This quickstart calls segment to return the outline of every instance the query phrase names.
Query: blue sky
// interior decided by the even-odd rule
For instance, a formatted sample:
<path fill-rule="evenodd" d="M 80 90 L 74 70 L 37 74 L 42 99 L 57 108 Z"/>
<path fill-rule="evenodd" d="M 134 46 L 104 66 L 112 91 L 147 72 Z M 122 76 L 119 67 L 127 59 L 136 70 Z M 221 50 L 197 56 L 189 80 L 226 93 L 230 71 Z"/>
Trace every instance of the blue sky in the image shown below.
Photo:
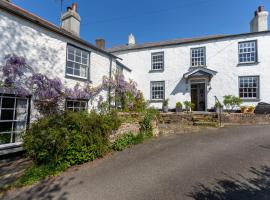
<path fill-rule="evenodd" d="M 81 28 L 81 37 L 93 43 L 96 38 L 105 38 L 107 47 L 120 44 L 126 44 L 129 33 L 133 33 L 136 37 L 137 43 L 166 40 L 169 39 L 193 37 L 215 34 L 229 34 L 240 33 L 249 31 L 249 23 L 254 14 L 254 12 L 259 5 L 264 5 L 267 10 L 270 11 L 270 0 L 113 0 L 75 0 L 78 4 L 78 11 L 82 19 Z M 60 8 L 60 0 L 12 0 L 12 2 L 35 14 L 55 24 L 59 25 Z M 65 11 L 67 6 L 71 5 L 74 0 L 63 0 L 64 4 L 63 8 Z"/>

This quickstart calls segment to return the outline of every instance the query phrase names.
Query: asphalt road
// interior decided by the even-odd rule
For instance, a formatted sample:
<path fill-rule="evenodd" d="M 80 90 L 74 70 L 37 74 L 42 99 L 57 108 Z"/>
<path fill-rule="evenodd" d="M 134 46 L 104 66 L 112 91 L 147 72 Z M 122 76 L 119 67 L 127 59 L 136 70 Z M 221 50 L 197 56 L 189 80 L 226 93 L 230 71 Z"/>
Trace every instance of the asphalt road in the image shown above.
<path fill-rule="evenodd" d="M 235 200 L 239 199 L 244 200 L 255 199 L 270 200 L 270 126 L 244 126 L 240 127 L 229 127 L 220 129 L 204 130 L 198 133 L 165 136 L 151 140 L 121 152 L 117 152 L 102 159 L 77 167 L 72 168 L 59 177 L 45 181 L 29 188 L 12 191 L 5 199 L 63 199 L 86 200 L 136 200 L 209 199 L 226 199 Z"/>

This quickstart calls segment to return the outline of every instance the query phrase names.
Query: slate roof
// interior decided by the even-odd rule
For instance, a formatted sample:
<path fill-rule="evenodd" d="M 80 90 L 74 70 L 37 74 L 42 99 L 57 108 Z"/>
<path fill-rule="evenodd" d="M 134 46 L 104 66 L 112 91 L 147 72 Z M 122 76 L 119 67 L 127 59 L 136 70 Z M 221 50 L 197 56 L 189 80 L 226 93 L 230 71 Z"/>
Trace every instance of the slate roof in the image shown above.
<path fill-rule="evenodd" d="M 61 35 L 72 40 L 88 47 L 99 52 L 103 53 L 104 54 L 116 58 L 118 58 L 105 50 L 101 49 L 90 43 L 71 33 L 55 25 L 54 24 L 43 19 L 38 16 L 31 13 L 19 7 L 14 4 L 4 1 L 0 0 L 0 9 L 2 9 L 9 13 L 21 18 L 22 18 L 31 22 L 46 29 Z"/>
<path fill-rule="evenodd" d="M 109 49 L 106 50 L 109 52 L 114 53 L 124 51 L 135 50 L 147 48 L 163 47 L 168 46 L 183 44 L 193 43 L 198 42 L 202 42 L 206 41 L 223 39 L 237 37 L 253 35 L 259 34 L 263 34 L 270 33 L 270 31 L 261 31 L 263 32 L 243 33 L 239 34 L 223 35 L 211 35 L 202 37 L 188 38 L 183 38 L 170 40 L 157 42 L 150 42 L 141 44 L 129 45 L 122 45 L 113 47 Z"/>

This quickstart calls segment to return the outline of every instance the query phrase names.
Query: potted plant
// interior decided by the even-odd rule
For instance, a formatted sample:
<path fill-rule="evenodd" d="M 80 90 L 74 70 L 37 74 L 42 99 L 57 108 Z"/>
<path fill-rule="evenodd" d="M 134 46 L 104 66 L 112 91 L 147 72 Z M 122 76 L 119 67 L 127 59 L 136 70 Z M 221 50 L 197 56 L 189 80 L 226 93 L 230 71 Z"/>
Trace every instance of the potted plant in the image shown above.
<path fill-rule="evenodd" d="M 238 97 L 231 95 L 226 95 L 224 96 L 224 100 L 223 102 L 227 110 L 229 111 L 230 108 L 232 112 L 233 110 L 234 112 L 234 110 L 237 106 L 238 108 L 240 107 L 242 103 L 242 99 Z"/>
<path fill-rule="evenodd" d="M 223 106 L 218 100 L 215 104 L 215 109 L 216 113 L 220 113 L 223 112 Z"/>
<path fill-rule="evenodd" d="M 250 113 L 254 113 L 255 109 L 255 106 L 250 106 L 247 108 L 247 112 Z"/>
<path fill-rule="evenodd" d="M 162 107 L 164 113 L 167 113 L 169 109 L 168 110 L 168 105 L 169 99 L 165 99 L 163 102 Z"/>
<path fill-rule="evenodd" d="M 193 110 L 195 106 L 192 102 L 188 101 L 185 101 L 184 103 L 186 111 L 188 112 L 192 112 L 192 110 Z"/>
<path fill-rule="evenodd" d="M 176 112 L 181 112 L 182 110 L 182 103 L 181 102 L 177 102 L 176 105 Z"/>
<path fill-rule="evenodd" d="M 248 109 L 248 107 L 246 106 L 241 106 L 241 113 L 247 113 Z"/>

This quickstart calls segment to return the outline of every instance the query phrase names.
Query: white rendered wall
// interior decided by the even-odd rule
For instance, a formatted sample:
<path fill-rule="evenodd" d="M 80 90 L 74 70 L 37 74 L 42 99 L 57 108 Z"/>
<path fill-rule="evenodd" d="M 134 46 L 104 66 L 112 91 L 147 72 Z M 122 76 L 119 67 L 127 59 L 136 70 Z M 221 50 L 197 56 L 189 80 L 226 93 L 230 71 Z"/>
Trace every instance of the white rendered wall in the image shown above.
<path fill-rule="evenodd" d="M 0 9 L 0 66 L 4 65 L 4 57 L 9 54 L 13 54 L 13 53 L 26 58 L 29 65 L 33 68 L 35 72 L 39 72 L 45 74 L 51 78 L 60 78 L 65 85 L 72 88 L 78 82 L 82 85 L 86 82 L 69 78 L 65 78 L 66 56 L 66 49 L 68 43 L 82 48 L 91 52 L 90 55 L 90 79 L 94 87 L 102 83 L 102 76 L 109 76 L 110 62 L 110 57 L 80 44 L 74 41 L 40 27 L 23 19 L 16 17 Z M 115 60 L 113 60 L 112 65 L 113 69 L 116 67 Z M 102 92 L 105 99 L 107 98 L 106 92 Z M 0 78 L 3 76 L 0 73 Z M 34 109 L 32 111 L 34 114 Z"/>
<path fill-rule="evenodd" d="M 174 108 L 177 101 L 182 101 L 190 100 L 190 85 L 182 78 L 184 73 L 188 71 L 190 67 L 190 49 L 192 48 L 204 46 L 206 47 L 206 64 L 208 68 L 218 72 L 211 81 L 211 89 L 208 85 L 208 95 L 207 109 L 213 108 L 215 101 L 214 97 L 215 95 L 223 102 L 223 96 L 229 94 L 238 96 L 238 76 L 260 76 L 260 102 L 261 101 L 270 103 L 270 53 L 269 49 L 270 45 L 270 34 L 258 34 L 252 36 L 242 36 L 231 38 L 186 44 L 172 46 L 152 48 L 119 52 L 114 54 L 122 58 L 123 63 L 132 69 L 131 78 L 137 81 L 139 87 L 143 92 L 146 99 L 150 100 L 150 81 L 165 81 L 165 98 L 169 98 L 169 108 Z M 257 40 L 258 50 L 258 64 L 246 65 L 238 65 L 238 42 L 247 41 L 250 40 Z M 151 53 L 162 51 L 164 52 L 164 56 L 165 68 L 164 72 L 149 73 L 151 66 Z M 243 103 L 247 105 L 256 105 L 259 101 L 250 101 Z M 152 105 L 161 108 L 161 103 L 152 103 Z"/>

